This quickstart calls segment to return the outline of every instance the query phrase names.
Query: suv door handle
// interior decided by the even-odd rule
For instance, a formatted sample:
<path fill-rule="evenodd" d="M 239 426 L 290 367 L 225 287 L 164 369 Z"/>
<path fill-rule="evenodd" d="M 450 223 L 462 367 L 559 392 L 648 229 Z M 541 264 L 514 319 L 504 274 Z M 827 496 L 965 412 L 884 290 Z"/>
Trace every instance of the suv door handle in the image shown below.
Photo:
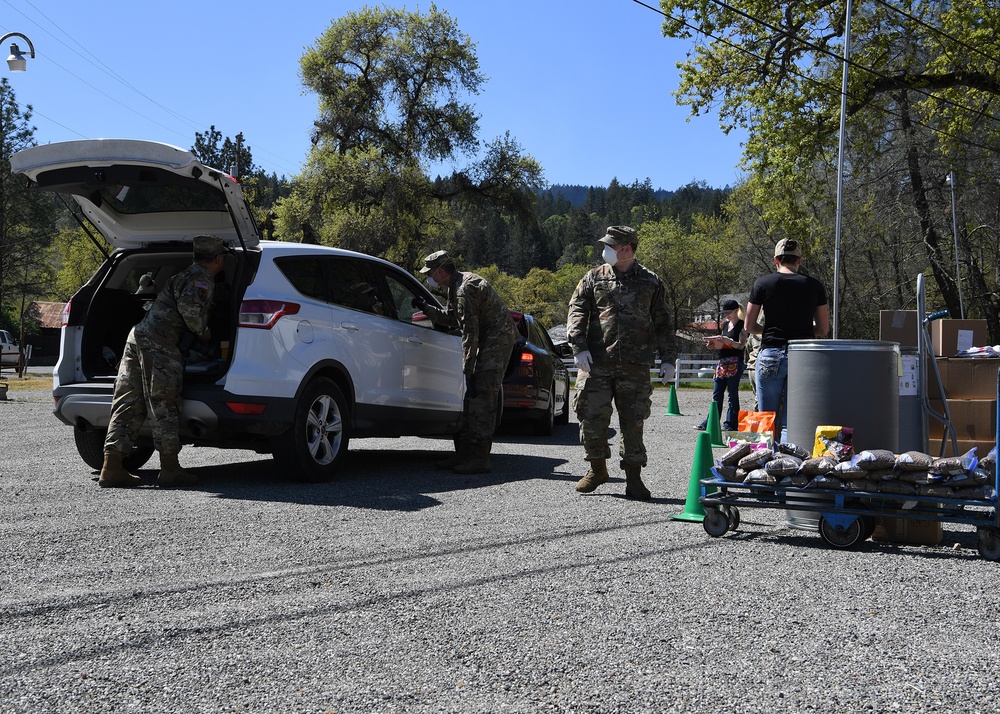
<path fill-rule="evenodd" d="M 416 337 L 407 337 L 407 342 L 418 345 L 422 345 L 424 343 L 423 342 L 420 338 Z"/>
<path fill-rule="evenodd" d="M 351 322 L 341 322 L 341 328 L 353 331 L 358 331 L 359 327 L 355 324 Z"/>

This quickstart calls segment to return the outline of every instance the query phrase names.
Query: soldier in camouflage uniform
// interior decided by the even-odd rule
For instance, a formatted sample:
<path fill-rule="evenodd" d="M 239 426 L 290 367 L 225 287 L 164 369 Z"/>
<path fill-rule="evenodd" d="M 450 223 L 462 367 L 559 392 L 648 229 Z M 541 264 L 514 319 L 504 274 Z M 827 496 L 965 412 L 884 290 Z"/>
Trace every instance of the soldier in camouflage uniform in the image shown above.
<path fill-rule="evenodd" d="M 626 474 L 626 497 L 645 500 L 652 496 L 639 475 L 647 460 L 643 439 L 643 425 L 651 410 L 650 372 L 658 348 L 661 355 L 668 354 L 668 315 L 663 285 L 657 276 L 636 261 L 637 232 L 629 226 L 610 226 L 603 238 L 605 265 L 590 270 L 578 284 L 568 306 L 567 335 L 578 371 L 573 405 L 580 424 L 581 439 L 591 468 L 575 487 L 578 492 L 589 493 L 609 479 L 606 462 L 611 456 L 607 437 L 614 403 L 618 413 L 621 434 L 620 463 Z"/>
<path fill-rule="evenodd" d="M 491 472 L 490 455 L 497 416 L 497 402 L 517 334 L 515 325 L 504 302 L 488 282 L 476 273 L 457 271 L 449 254 L 443 250 L 427 255 L 422 271 L 431 287 L 448 287 L 447 309 L 442 310 L 417 297 L 413 303 L 436 323 L 460 328 L 462 335 L 464 372 L 466 381 L 466 413 L 462 429 L 458 436 L 456 455 L 435 465 L 440 468 L 449 468 L 457 473 L 487 473 Z"/>
<path fill-rule="evenodd" d="M 215 277 L 222 269 L 226 252 L 222 240 L 215 236 L 197 236 L 193 239 L 194 263 L 169 279 L 142 320 L 132 329 L 128 337 L 115 384 L 111 418 L 104 447 L 105 457 L 99 480 L 100 487 L 135 487 L 141 480 L 124 469 L 121 461 L 134 445 L 148 412 L 152 417 L 154 445 L 160 455 L 161 468 L 156 483 L 164 487 L 197 485 L 197 477 L 181 469 L 177 459 L 180 450 L 179 423 L 184 362 L 180 346 L 183 337 L 210 340 L 207 319 L 214 293 Z"/>

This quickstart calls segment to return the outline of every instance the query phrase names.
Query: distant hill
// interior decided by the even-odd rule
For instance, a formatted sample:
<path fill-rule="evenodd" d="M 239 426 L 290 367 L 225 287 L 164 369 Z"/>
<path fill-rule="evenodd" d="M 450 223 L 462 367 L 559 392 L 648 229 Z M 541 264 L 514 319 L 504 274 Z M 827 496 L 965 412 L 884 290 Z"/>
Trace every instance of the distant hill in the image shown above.
<path fill-rule="evenodd" d="M 551 191 L 554 196 L 561 194 L 563 198 L 571 203 L 574 208 L 580 208 L 585 202 L 587 193 L 591 188 L 606 189 L 606 187 L 593 187 L 578 185 L 552 184 L 546 191 Z M 673 196 L 675 192 L 661 189 L 658 189 L 653 192 L 656 199 L 661 202 L 667 198 Z"/>

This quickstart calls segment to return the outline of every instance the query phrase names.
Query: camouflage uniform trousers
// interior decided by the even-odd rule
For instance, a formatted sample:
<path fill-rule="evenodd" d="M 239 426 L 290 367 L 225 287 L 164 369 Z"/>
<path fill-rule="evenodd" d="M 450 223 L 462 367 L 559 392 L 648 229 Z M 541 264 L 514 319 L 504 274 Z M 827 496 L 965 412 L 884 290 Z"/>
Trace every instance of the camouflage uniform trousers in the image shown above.
<path fill-rule="evenodd" d="M 181 391 L 183 380 L 183 359 L 176 347 L 169 347 L 143 340 L 139 345 L 131 338 L 127 341 L 115 384 L 111 418 L 104 450 L 117 450 L 127 454 L 135 444 L 140 430 L 148 414 L 152 416 L 153 439 L 156 450 L 161 453 L 180 453 L 179 429 L 180 423 Z"/>
<path fill-rule="evenodd" d="M 492 441 L 496 426 L 498 401 L 502 387 L 502 380 L 509 362 L 514 340 L 509 334 L 498 338 L 488 338 L 479 351 L 472 382 L 476 391 L 476 397 L 467 397 L 465 418 L 457 441 L 473 444 L 484 444 Z"/>
<path fill-rule="evenodd" d="M 608 439 L 613 404 L 618 413 L 621 441 L 619 448 L 622 468 L 626 466 L 645 466 L 648 461 L 643 439 L 644 420 L 651 414 L 651 387 L 649 366 L 632 364 L 603 364 L 594 366 L 590 374 L 578 373 L 574 398 L 574 409 L 580 425 L 580 436 L 588 461 L 609 459 L 611 455 Z"/>

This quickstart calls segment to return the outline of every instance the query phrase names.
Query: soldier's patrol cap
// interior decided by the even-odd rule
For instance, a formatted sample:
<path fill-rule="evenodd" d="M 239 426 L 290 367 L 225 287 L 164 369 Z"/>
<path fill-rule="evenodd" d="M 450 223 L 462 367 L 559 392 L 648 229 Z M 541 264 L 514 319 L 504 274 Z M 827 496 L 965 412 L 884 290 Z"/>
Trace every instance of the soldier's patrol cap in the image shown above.
<path fill-rule="evenodd" d="M 424 260 L 424 267 L 420 269 L 419 273 L 426 274 L 442 266 L 449 264 L 453 264 L 453 260 L 446 250 L 440 250 L 427 255 Z"/>
<path fill-rule="evenodd" d="M 606 235 L 598 241 L 613 247 L 622 244 L 629 244 L 636 247 L 638 242 L 637 236 L 637 232 L 634 228 L 627 226 L 610 226 L 607 230 Z"/>
<path fill-rule="evenodd" d="M 802 258 L 802 252 L 800 243 L 796 240 L 787 238 L 779 241 L 775 246 L 774 257 L 776 258 L 783 255 L 789 255 Z"/>
<path fill-rule="evenodd" d="M 197 235 L 193 239 L 193 254 L 200 259 L 211 259 L 225 251 L 225 246 L 221 238 L 214 235 Z"/>

